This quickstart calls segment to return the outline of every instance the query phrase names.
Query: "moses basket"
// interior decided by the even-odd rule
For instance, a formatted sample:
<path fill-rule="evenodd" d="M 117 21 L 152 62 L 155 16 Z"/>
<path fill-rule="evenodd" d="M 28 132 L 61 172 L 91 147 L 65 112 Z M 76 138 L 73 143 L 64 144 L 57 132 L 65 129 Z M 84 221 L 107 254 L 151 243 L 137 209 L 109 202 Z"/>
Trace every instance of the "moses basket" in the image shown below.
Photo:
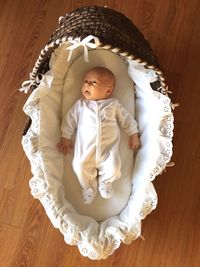
<path fill-rule="evenodd" d="M 117 11 L 103 7 L 91 6 L 89 7 L 81 7 L 59 19 L 59 25 L 40 54 L 30 75 L 30 80 L 24 82 L 20 91 L 31 92 L 24 106 L 24 111 L 28 116 L 22 140 L 23 148 L 30 162 L 33 176 L 30 180 L 30 185 L 32 196 L 40 201 L 53 225 L 63 234 L 65 242 L 70 245 L 76 245 L 82 255 L 94 260 L 107 258 L 119 247 L 121 242 L 129 244 L 141 235 L 141 221 L 157 206 L 157 196 L 152 181 L 169 165 L 172 154 L 173 116 L 172 110 L 173 106 L 168 95 L 168 90 L 163 73 L 155 56 L 148 42 L 143 35 L 129 19 Z M 134 156 L 128 145 L 128 138 L 122 130 L 119 148 L 122 163 L 121 172 L 121 178 L 114 183 L 114 196 L 110 199 L 102 199 L 99 194 L 90 205 L 83 204 L 81 200 L 81 188 L 71 166 L 73 155 L 64 156 L 58 152 L 56 147 L 61 135 L 61 121 L 67 111 L 81 95 L 80 90 L 85 72 L 95 66 L 101 66 L 109 68 L 116 75 L 116 87 L 113 94 L 136 118 L 138 122 L 141 142 L 141 147 Z"/>

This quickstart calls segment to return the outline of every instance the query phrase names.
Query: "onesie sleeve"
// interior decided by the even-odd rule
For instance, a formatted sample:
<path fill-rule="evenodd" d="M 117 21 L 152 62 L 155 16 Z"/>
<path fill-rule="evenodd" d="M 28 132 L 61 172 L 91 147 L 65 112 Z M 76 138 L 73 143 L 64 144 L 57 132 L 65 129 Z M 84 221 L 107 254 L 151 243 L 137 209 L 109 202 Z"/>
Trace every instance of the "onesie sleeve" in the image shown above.
<path fill-rule="evenodd" d="M 70 109 L 64 117 L 63 121 L 62 122 L 61 129 L 62 137 L 69 139 L 72 139 L 73 135 L 74 135 L 77 128 L 78 116 L 78 111 L 79 101 L 77 101 Z"/>
<path fill-rule="evenodd" d="M 116 117 L 118 122 L 120 126 L 129 136 L 133 134 L 138 133 L 138 126 L 136 121 L 133 116 L 128 110 L 124 108 L 122 104 L 118 102 L 117 104 L 116 113 Z"/>

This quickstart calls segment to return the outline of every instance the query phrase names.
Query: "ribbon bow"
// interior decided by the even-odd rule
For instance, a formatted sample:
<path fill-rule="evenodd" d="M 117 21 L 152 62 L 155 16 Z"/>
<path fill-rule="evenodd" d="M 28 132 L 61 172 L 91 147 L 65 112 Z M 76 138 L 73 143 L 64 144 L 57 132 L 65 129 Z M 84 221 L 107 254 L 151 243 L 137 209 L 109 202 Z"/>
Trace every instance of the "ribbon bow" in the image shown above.
<path fill-rule="evenodd" d="M 84 60 L 87 62 L 89 62 L 88 52 L 88 48 L 92 48 L 93 49 L 97 48 L 100 44 L 99 39 L 96 37 L 92 35 L 89 35 L 81 41 L 80 37 L 78 38 L 73 39 L 71 38 L 68 39 L 68 43 L 69 41 L 72 45 L 67 48 L 66 50 L 69 50 L 69 54 L 68 57 L 67 62 L 69 62 L 72 56 L 73 50 L 80 46 L 83 46 L 84 50 Z M 94 43 L 91 42 L 91 40 L 94 40 Z"/>
<path fill-rule="evenodd" d="M 42 79 L 43 75 L 41 74 L 39 75 L 34 79 L 36 80 L 28 80 L 23 82 L 22 84 L 22 88 L 19 89 L 20 92 L 25 92 L 23 93 L 27 94 L 29 90 L 30 90 L 32 86 L 36 86 L 36 88 Z"/>

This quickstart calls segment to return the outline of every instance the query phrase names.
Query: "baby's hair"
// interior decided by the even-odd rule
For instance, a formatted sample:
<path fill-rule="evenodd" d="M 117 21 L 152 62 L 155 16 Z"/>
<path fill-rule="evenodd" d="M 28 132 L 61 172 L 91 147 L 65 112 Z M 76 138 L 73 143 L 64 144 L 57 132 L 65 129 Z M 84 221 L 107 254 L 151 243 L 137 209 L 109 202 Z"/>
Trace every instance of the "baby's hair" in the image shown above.
<path fill-rule="evenodd" d="M 112 84 L 114 88 L 115 86 L 115 76 L 112 71 L 107 68 L 99 66 L 98 66 L 96 67 L 95 67 L 89 70 L 88 72 L 92 71 L 96 71 L 97 72 L 101 75 L 106 75 L 112 80 L 113 84 Z"/>

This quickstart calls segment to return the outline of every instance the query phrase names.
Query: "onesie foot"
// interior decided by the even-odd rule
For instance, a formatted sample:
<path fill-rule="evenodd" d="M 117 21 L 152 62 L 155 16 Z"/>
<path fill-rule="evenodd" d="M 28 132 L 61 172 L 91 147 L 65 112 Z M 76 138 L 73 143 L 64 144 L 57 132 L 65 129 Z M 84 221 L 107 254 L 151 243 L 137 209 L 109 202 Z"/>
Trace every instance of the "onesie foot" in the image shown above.
<path fill-rule="evenodd" d="M 108 182 L 109 183 L 103 183 L 99 184 L 99 191 L 102 197 L 103 198 L 108 199 L 112 197 L 113 196 L 113 192 L 112 183 Z"/>
<path fill-rule="evenodd" d="M 97 193 L 92 187 L 88 187 L 90 188 L 84 189 L 82 191 L 82 200 L 84 204 L 88 204 L 88 205 L 92 203 L 96 196 L 96 192 Z"/>

